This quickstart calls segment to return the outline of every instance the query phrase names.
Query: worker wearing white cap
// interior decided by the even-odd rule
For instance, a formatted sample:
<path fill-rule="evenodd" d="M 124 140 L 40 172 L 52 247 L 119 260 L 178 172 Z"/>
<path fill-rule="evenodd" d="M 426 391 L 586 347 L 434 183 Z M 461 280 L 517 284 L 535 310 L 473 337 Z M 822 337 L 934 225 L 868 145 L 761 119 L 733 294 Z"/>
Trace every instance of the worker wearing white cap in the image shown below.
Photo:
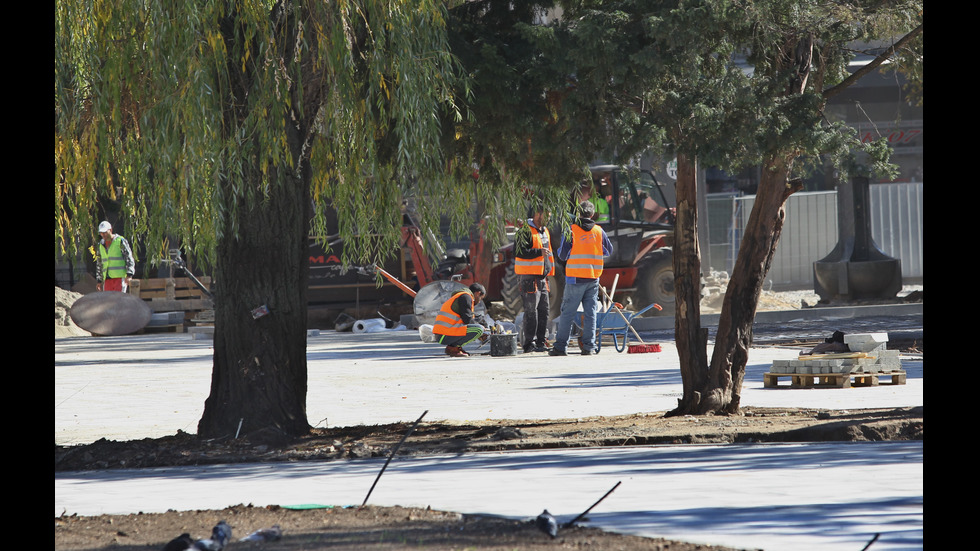
<path fill-rule="evenodd" d="M 113 234 L 111 224 L 107 221 L 102 221 L 97 228 L 101 237 L 98 249 L 99 253 L 96 260 L 96 277 L 98 290 L 127 292 L 135 271 L 135 261 L 129 242 L 122 236 Z"/>

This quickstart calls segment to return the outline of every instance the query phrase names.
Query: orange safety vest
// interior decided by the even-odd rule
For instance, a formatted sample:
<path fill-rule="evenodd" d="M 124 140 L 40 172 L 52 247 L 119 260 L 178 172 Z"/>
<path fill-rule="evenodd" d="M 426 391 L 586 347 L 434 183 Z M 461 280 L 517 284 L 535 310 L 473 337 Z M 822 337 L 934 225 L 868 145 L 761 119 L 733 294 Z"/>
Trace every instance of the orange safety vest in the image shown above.
<path fill-rule="evenodd" d="M 573 240 L 565 271 L 566 276 L 596 279 L 603 273 L 602 230 L 597 224 L 589 232 L 574 224 L 571 226 Z"/>
<path fill-rule="evenodd" d="M 555 271 L 553 261 L 551 264 L 549 273 L 545 274 L 545 256 L 542 255 L 531 259 L 515 258 L 515 273 L 521 275 L 554 275 Z M 550 234 L 548 228 L 543 228 L 543 232 L 539 232 L 532 228 L 531 233 L 532 239 L 531 248 L 540 249 L 550 248 Z M 542 233 L 544 237 L 542 240 Z"/>
<path fill-rule="evenodd" d="M 473 295 L 469 290 L 463 290 L 452 295 L 448 300 L 444 302 L 433 326 L 433 334 L 453 336 L 465 336 L 467 328 L 462 319 L 457 313 L 452 310 L 452 305 L 457 298 L 464 294 Z"/>

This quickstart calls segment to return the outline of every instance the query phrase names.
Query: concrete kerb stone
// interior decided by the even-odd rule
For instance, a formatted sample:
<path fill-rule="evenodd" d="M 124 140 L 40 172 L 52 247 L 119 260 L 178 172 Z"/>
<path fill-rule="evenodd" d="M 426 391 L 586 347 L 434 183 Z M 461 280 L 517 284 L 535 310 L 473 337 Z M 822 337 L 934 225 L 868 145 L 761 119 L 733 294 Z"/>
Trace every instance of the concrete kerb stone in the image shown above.
<path fill-rule="evenodd" d="M 786 360 L 780 359 L 774 360 L 770 368 L 770 373 L 779 374 L 811 374 L 815 375 L 841 373 L 887 373 L 901 370 L 900 351 L 886 349 L 888 337 L 887 333 L 856 333 L 844 335 L 844 341 L 853 357 L 821 357 L 825 355 L 817 354 L 811 358 L 801 352 L 799 358 Z"/>

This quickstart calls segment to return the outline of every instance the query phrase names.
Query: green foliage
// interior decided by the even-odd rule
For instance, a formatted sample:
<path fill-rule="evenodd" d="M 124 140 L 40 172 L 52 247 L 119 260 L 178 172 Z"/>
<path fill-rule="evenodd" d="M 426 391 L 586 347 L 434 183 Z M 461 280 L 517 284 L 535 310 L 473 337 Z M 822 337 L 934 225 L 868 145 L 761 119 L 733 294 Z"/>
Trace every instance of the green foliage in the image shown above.
<path fill-rule="evenodd" d="M 362 254 L 356 260 L 371 261 L 389 253 L 397 241 L 402 196 L 407 192 L 458 199 L 437 203 L 442 210 L 468 212 L 469 196 L 458 172 L 447 171 L 440 143 L 442 118 L 458 119 L 459 70 L 446 44 L 446 11 L 439 2 L 382 0 L 334 3 L 204 1 L 194 3 L 57 0 L 55 12 L 55 237 L 61 251 L 72 255 L 93 239 L 100 204 L 118 200 L 129 231 L 159 256 L 175 239 L 189 252 L 211 257 L 219 240 L 236 238 L 241 213 L 264 200 L 273 186 L 309 184 L 314 216 L 312 228 L 323 228 L 326 205 L 343 205 L 338 214 L 341 235 L 353 241 L 364 235 L 367 246 L 349 248 Z"/>
<path fill-rule="evenodd" d="M 396 247 L 403 203 L 411 201 L 418 222 L 435 227 L 440 215 L 449 215 L 454 236 L 464 235 L 482 220 L 494 228 L 523 217 L 531 194 L 544 198 L 554 213 L 568 210 L 570 187 L 585 175 L 586 163 L 598 157 L 626 163 L 649 148 L 695 154 L 701 163 L 731 168 L 758 163 L 778 150 L 808 156 L 835 155 L 842 167 L 857 141 L 852 132 L 821 117 L 825 90 L 844 81 L 855 43 L 893 39 L 921 22 L 921 0 L 827 2 L 823 0 L 581 0 L 561 2 L 565 14 L 559 23 L 535 25 L 535 17 L 559 2 L 512 2 L 504 0 L 457 2 L 374 0 L 334 3 L 204 1 L 188 4 L 126 0 L 56 0 L 55 11 L 55 235 L 58 249 L 71 255 L 93 242 L 100 209 L 117 205 L 129 228 L 157 258 L 177 242 L 190 253 L 208 257 L 220 239 L 235 238 L 240 212 L 265 198 L 272 186 L 308 184 L 314 235 L 327 235 L 327 208 L 337 207 L 340 236 L 360 246 L 346 248 L 350 264 L 375 261 Z M 896 53 L 897 66 L 921 86 L 921 39 Z M 869 167 L 885 167 L 880 146 L 867 144 Z M 813 52 L 809 63 L 800 65 L 799 52 Z M 799 81 L 799 93 L 788 93 L 790 83 Z"/>
<path fill-rule="evenodd" d="M 921 0 L 882 3 L 873 1 L 777 0 L 762 3 L 749 0 L 598 0 L 566 2 L 567 49 L 577 72 L 576 92 L 568 101 L 580 115 L 603 121 L 601 141 L 622 161 L 650 147 L 679 151 L 698 157 L 700 163 L 733 170 L 777 156 L 831 156 L 840 167 L 856 167 L 852 160 L 863 155 L 875 170 L 889 169 L 880 147 L 860 144 L 849 127 L 827 122 L 822 116 L 827 90 L 848 78 L 847 63 L 854 57 L 856 44 L 874 43 L 886 46 L 921 23 Z M 903 68 L 921 81 L 921 46 L 920 40 L 899 52 Z"/>

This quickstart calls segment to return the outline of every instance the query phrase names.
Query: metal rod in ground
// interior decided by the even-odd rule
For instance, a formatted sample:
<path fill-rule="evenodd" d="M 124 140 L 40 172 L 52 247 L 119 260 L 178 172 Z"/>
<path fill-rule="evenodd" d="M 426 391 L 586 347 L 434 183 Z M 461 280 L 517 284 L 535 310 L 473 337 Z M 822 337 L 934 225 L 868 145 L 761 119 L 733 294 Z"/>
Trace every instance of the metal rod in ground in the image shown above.
<path fill-rule="evenodd" d="M 392 451 L 372 485 L 363 502 L 361 506 L 362 508 L 366 503 L 381 476 L 401 446 L 422 420 L 423 417 L 427 414 L 428 410 L 425 410 L 422 414 L 406 433 Z"/>
<path fill-rule="evenodd" d="M 880 534 L 881 533 L 876 533 L 873 537 L 862 550 L 863 551 L 867 551 L 868 548 L 879 538 Z"/>
<path fill-rule="evenodd" d="M 596 506 L 613 492 L 621 483 L 621 481 L 619 481 L 608 491 L 598 500 L 591 506 L 572 520 L 564 524 L 562 528 L 566 528 L 570 527 L 583 518 Z"/>

